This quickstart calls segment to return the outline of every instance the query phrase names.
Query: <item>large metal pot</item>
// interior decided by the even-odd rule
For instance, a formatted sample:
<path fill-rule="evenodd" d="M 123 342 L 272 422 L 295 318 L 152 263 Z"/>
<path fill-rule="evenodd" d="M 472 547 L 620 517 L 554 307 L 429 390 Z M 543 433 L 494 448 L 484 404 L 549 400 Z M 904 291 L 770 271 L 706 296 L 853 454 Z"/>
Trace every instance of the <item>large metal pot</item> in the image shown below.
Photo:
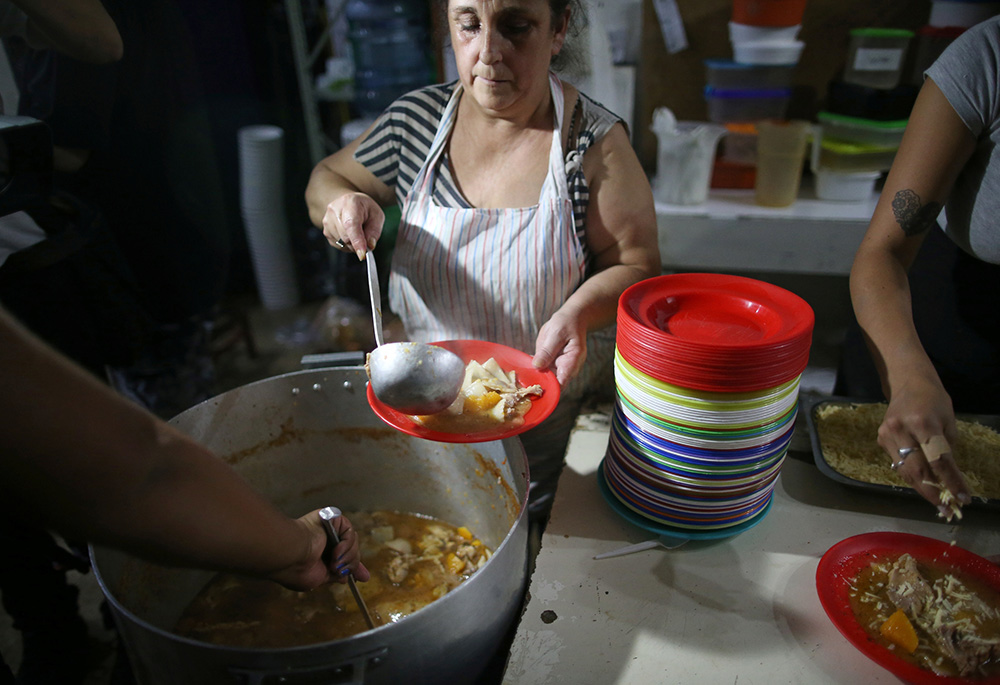
<path fill-rule="evenodd" d="M 468 445 L 438 443 L 417 439 L 383 426 L 365 400 L 366 377 L 361 367 L 301 371 L 271 378 L 224 393 L 181 414 L 172 422 L 221 456 L 286 513 L 294 517 L 327 504 L 350 510 L 392 509 L 427 514 L 472 529 L 495 553 L 485 566 L 454 591 L 404 619 L 343 640 L 294 648 L 256 650 L 222 647 L 180 637 L 170 632 L 183 610 L 212 576 L 211 572 L 161 567 L 112 549 L 94 548 L 92 553 L 97 580 L 108 599 L 137 678 L 141 685 L 310 683 L 472 683 L 492 657 L 520 606 L 526 574 L 527 540 L 527 461 L 518 439 Z"/>

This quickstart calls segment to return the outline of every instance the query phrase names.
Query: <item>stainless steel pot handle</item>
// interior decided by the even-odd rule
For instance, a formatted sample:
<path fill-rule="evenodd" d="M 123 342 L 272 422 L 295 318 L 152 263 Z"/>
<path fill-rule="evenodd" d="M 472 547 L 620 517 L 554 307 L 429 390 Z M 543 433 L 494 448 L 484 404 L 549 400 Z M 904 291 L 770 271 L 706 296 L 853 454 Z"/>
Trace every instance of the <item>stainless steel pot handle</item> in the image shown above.
<path fill-rule="evenodd" d="M 387 658 L 388 647 L 381 648 L 357 655 L 353 659 L 333 665 L 328 665 L 299 668 L 256 669 L 237 667 L 229 667 L 229 671 L 234 677 L 234 683 L 244 685 L 363 685 L 368 668 L 375 668 Z"/>
<path fill-rule="evenodd" d="M 300 361 L 301 366 L 306 369 L 311 369 L 337 367 L 364 366 L 366 359 L 366 353 L 363 351 L 347 351 L 340 352 L 304 355 Z"/>

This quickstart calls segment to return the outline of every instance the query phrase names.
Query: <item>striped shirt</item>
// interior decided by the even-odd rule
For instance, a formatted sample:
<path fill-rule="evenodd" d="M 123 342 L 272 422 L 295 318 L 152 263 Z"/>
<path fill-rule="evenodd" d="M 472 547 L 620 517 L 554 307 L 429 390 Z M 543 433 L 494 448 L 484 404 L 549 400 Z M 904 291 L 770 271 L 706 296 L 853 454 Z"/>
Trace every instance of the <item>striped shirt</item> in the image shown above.
<path fill-rule="evenodd" d="M 380 116 L 370 134 L 359 146 L 353 156 L 381 181 L 394 189 L 397 201 L 401 206 L 429 152 L 431 144 L 452 93 L 458 81 L 447 84 L 432 85 L 405 95 L 397 100 Z M 586 215 L 589 202 L 589 187 L 583 172 L 583 158 L 586 151 L 621 119 L 581 92 L 573 115 L 574 123 L 571 129 L 572 140 L 565 155 L 567 182 L 573 205 L 575 230 L 582 246 L 587 250 L 585 237 Z M 434 201 L 441 206 L 463 208 L 471 207 L 454 182 L 445 150 L 439 166 L 433 193 Z"/>

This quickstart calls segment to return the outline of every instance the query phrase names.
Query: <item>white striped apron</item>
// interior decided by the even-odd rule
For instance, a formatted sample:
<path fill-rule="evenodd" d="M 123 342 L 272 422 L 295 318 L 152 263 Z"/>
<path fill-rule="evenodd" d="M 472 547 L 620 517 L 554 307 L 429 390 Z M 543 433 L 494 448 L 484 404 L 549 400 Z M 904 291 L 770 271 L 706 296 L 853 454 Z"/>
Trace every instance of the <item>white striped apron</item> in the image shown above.
<path fill-rule="evenodd" d="M 488 209 L 441 207 L 433 201 L 433 191 L 437 166 L 452 131 L 462 88 L 455 87 L 425 161 L 404 201 L 389 282 L 389 300 L 392 310 L 401 317 L 410 340 L 426 342 L 450 339 L 477 339 L 493 341 L 533 354 L 538 331 L 581 283 L 585 273 L 584 252 L 574 229 L 572 204 L 568 189 L 561 139 L 564 103 L 561 82 L 550 74 L 550 87 L 555 109 L 554 126 L 547 173 L 536 205 L 523 208 Z"/>

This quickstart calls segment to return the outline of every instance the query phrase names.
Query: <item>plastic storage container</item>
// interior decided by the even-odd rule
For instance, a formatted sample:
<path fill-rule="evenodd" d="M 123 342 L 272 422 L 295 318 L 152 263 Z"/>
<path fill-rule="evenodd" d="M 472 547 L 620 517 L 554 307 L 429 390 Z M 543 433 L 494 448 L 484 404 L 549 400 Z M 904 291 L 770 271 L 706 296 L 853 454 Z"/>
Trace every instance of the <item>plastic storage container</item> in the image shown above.
<path fill-rule="evenodd" d="M 755 124 L 750 122 L 731 122 L 724 125 L 728 133 L 722 138 L 720 157 L 730 162 L 741 164 L 755 165 L 757 157 L 757 129 Z"/>
<path fill-rule="evenodd" d="M 803 41 L 793 40 L 795 41 L 766 41 L 736 42 L 732 43 L 734 61 L 745 64 L 756 65 L 796 65 L 798 62 L 805 45 Z"/>
<path fill-rule="evenodd" d="M 398 97 L 410 91 L 434 82 L 428 45 L 430 44 L 428 11 L 425 3 L 388 0 L 349 0 L 345 9 L 355 68 L 355 103 L 361 117 L 377 116 Z"/>
<path fill-rule="evenodd" d="M 730 43 L 769 41 L 792 41 L 796 40 L 801 29 L 801 24 L 777 27 L 748 25 L 735 22 L 728 22 Z"/>
<path fill-rule="evenodd" d="M 986 1 L 933 0 L 928 24 L 935 27 L 970 27 L 1000 13 L 1000 2 Z"/>
<path fill-rule="evenodd" d="M 756 180 L 756 165 L 736 162 L 719 157 L 714 162 L 710 187 L 714 189 L 754 189 Z"/>
<path fill-rule="evenodd" d="M 885 148 L 869 145 L 850 143 L 823 138 L 820 144 L 817 168 L 843 172 L 887 171 L 891 166 L 896 153 L 896 148 Z"/>
<path fill-rule="evenodd" d="M 814 171 L 815 179 L 815 189 L 817 197 L 822 200 L 850 202 L 864 201 L 870 198 L 874 192 L 875 184 L 883 172 L 877 171 L 843 172 L 820 168 Z"/>
<path fill-rule="evenodd" d="M 731 60 L 715 59 L 704 60 L 706 71 L 706 82 L 709 87 L 720 90 L 737 89 L 786 89 L 791 87 L 792 75 L 794 71 L 794 67 L 790 65 L 758 65 L 742 64 Z"/>
<path fill-rule="evenodd" d="M 889 121 L 879 121 L 841 115 L 828 112 L 818 112 L 817 118 L 822 127 L 824 138 L 831 138 L 846 142 L 868 145 L 886 148 L 898 148 L 907 124 L 907 120 Z"/>
<path fill-rule="evenodd" d="M 901 29 L 875 28 L 861 28 L 851 30 L 848 47 L 848 53 L 843 78 L 846 82 L 874 88 L 889 89 L 894 88 L 899 84 L 909 43 L 914 35 L 912 31 Z"/>
<path fill-rule="evenodd" d="M 734 0 L 733 5 L 732 21 L 739 24 L 774 27 L 784 27 L 801 25 L 807 0 Z"/>
<path fill-rule="evenodd" d="M 919 28 L 909 50 L 910 55 L 905 82 L 919 86 L 923 83 L 923 74 L 950 44 L 965 31 L 965 27 L 959 26 L 953 26 L 937 27 L 929 25 Z"/>
<path fill-rule="evenodd" d="M 706 87 L 705 92 L 709 120 L 716 123 L 721 123 L 755 121 L 765 119 L 784 119 L 791 97 L 792 89 L 718 89 Z"/>
<path fill-rule="evenodd" d="M 919 87 L 911 84 L 902 84 L 892 89 L 879 89 L 838 81 L 830 81 L 827 89 L 825 110 L 831 113 L 877 121 L 895 121 L 908 119 L 919 91 Z"/>

